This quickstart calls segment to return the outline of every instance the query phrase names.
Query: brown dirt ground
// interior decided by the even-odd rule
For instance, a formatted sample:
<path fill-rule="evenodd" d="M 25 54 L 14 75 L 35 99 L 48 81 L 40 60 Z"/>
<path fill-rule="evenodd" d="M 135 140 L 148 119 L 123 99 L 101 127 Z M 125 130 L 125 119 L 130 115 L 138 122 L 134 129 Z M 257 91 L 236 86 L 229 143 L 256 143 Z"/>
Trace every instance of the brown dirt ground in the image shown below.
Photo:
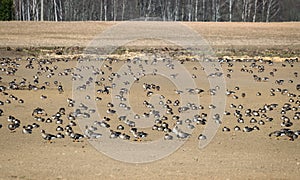
<path fill-rule="evenodd" d="M 249 55 L 250 56 L 279 56 L 292 57 L 299 56 L 300 46 L 299 40 L 300 38 L 300 23 L 296 22 L 276 23 L 212 23 L 208 22 L 202 23 L 191 23 L 185 22 L 184 24 L 199 33 L 213 48 L 218 55 L 241 56 Z M 92 39 L 103 32 L 103 31 L 116 24 L 115 22 L 61 22 L 57 23 L 53 22 L 0 22 L 0 47 L 74 47 L 78 46 L 83 48 L 87 46 Z"/>
<path fill-rule="evenodd" d="M 26 124 L 35 122 L 31 116 L 32 110 L 39 106 L 45 108 L 49 115 L 53 114 L 61 107 L 67 105 L 66 99 L 72 96 L 70 76 L 57 76 L 58 72 L 62 72 L 66 68 L 75 67 L 76 63 L 72 61 L 67 63 L 59 62 L 47 66 L 52 67 L 57 64 L 58 68 L 51 80 L 42 75 L 40 82 L 49 81 L 52 85 L 45 91 L 32 91 L 24 90 L 16 91 L 8 90 L 7 92 L 23 99 L 26 103 L 20 104 L 14 101 L 1 107 L 5 112 L 0 118 L 0 123 L 4 125 L 0 130 L 0 179 L 143 179 L 279 179 L 298 179 L 300 170 L 300 138 L 293 142 L 283 138 L 279 139 L 269 138 L 268 134 L 272 131 L 280 129 L 280 107 L 268 115 L 274 117 L 274 121 L 260 127 L 260 131 L 256 131 L 249 133 L 233 132 L 233 127 L 238 124 L 233 116 L 225 117 L 221 127 L 226 126 L 231 128 L 230 132 L 222 132 L 220 128 L 211 143 L 203 149 L 199 149 L 197 137 L 202 131 L 204 127 L 198 126 L 192 136 L 183 146 L 170 156 L 155 162 L 143 164 L 130 164 L 117 161 L 106 156 L 94 149 L 86 140 L 76 143 L 67 138 L 62 140 L 56 140 L 51 144 L 43 141 L 37 129 L 30 135 L 23 135 L 20 128 L 16 133 L 10 133 L 7 127 L 7 115 L 12 114 Z M 217 49 L 234 49 L 243 51 L 252 47 L 259 47 L 259 52 L 263 50 L 283 47 L 291 49 L 299 53 L 299 23 L 272 23 L 268 24 L 258 23 L 184 23 L 199 32 Z M 0 22 L 0 43 L 2 47 L 20 47 L 39 46 L 46 47 L 61 46 L 65 47 L 84 46 L 99 32 L 110 27 L 113 23 L 91 22 L 75 22 L 61 23 L 45 22 L 41 23 L 25 22 Z M 257 74 L 262 77 L 269 76 L 269 72 L 278 69 L 274 77 L 270 77 L 270 82 L 254 82 L 251 74 L 239 71 L 244 64 L 249 68 L 250 62 L 240 63 L 236 62 L 232 68 L 223 65 L 223 71 L 227 73 L 229 68 L 233 70 L 232 79 L 226 79 L 227 89 L 233 90 L 235 86 L 239 86 L 238 97 L 243 92 L 247 93 L 246 98 L 233 99 L 231 96 L 226 99 L 226 111 L 235 112 L 228 105 L 233 104 L 242 104 L 247 108 L 260 108 L 266 103 L 277 103 L 281 105 L 290 99 L 277 92 L 275 97 L 268 96 L 271 88 L 285 88 L 299 95 L 299 91 L 295 91 L 295 85 L 300 83 L 299 78 L 294 77 L 293 72 L 300 72 L 300 64 L 296 62 L 292 68 L 288 63 L 284 68 L 281 63 L 276 63 L 272 66 L 262 64 L 266 67 L 265 72 Z M 4 72 L 0 72 L 2 79 L 0 85 L 6 85 L 15 78 L 19 82 L 23 76 L 31 81 L 37 70 L 37 64 L 33 70 L 24 69 L 26 62 L 22 60 L 19 70 L 15 76 L 7 76 Z M 190 62 L 185 64 L 186 68 L 197 75 L 197 85 L 207 91 L 209 87 L 203 72 L 193 72 L 193 67 L 200 65 Z M 8 51 L 4 48 L 0 53 L 0 57 L 13 56 L 26 56 L 34 51 Z M 53 84 L 54 79 L 60 81 L 65 88 L 65 93 L 59 94 Z M 207 111 L 209 96 L 204 94 L 200 99 Z M 55 125 L 42 125 L 49 132 L 54 133 Z M 286 82 L 283 86 L 275 85 L 275 79 L 284 79 Z M 163 80 L 156 82 L 162 86 L 161 90 L 169 88 Z M 293 129 L 300 129 L 300 122 L 294 121 Z M 9 98 L 1 93 L 0 100 L 4 101 Z M 41 100 L 40 95 L 48 95 L 47 100 Z M 262 92 L 262 96 L 255 96 L 258 91 Z M 73 108 L 67 108 L 67 112 L 71 112 Z M 250 125 L 248 117 L 245 125 Z M 294 83 L 286 83 L 292 79 Z M 245 29 L 242 33 L 240 29 Z M 139 99 L 139 94 L 135 98 Z M 291 111 L 288 116 L 292 115 Z"/>

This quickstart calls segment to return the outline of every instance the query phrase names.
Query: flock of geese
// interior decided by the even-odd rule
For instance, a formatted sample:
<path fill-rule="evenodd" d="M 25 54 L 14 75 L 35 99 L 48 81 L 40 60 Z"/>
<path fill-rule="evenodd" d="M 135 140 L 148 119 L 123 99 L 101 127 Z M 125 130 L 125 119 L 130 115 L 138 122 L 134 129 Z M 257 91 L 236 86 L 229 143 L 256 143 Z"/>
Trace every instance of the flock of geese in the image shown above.
<path fill-rule="evenodd" d="M 261 92 L 259 88 L 255 95 L 258 99 L 261 95 L 265 98 L 272 99 L 273 103 L 256 104 L 255 108 L 249 108 L 247 104 L 238 104 L 239 100 L 249 98 L 249 104 L 255 102 L 255 97 L 249 97 L 251 92 L 242 91 L 243 86 L 236 83 L 234 89 L 227 89 L 224 95 L 230 102 L 223 113 L 223 118 L 232 120 L 229 126 L 220 118 L 220 114 L 209 115 L 208 111 L 217 107 L 217 105 L 204 103 L 198 104 L 190 102 L 185 104 L 179 99 L 173 98 L 184 93 L 202 97 L 207 96 L 214 96 L 219 93 L 217 88 L 204 89 L 199 87 L 195 88 L 185 87 L 178 89 L 174 89 L 174 92 L 165 92 L 163 83 L 143 82 L 143 77 L 148 75 L 137 76 L 132 68 L 135 64 L 139 69 L 139 73 L 143 73 L 143 68 L 146 64 L 157 63 L 157 60 L 146 62 L 136 57 L 125 60 L 114 58 L 108 58 L 102 59 L 103 67 L 87 66 L 83 58 L 79 57 L 73 60 L 66 58 L 40 59 L 34 58 L 20 59 L 0 58 L 0 72 L 1 76 L 0 83 L 0 131 L 7 131 L 14 133 L 20 131 L 24 134 L 40 133 L 43 140 L 52 142 L 58 139 L 69 138 L 75 142 L 79 142 L 85 139 L 101 139 L 106 131 L 111 139 L 121 139 L 127 141 L 142 141 L 147 140 L 151 133 L 158 133 L 164 140 L 186 139 L 195 135 L 201 142 L 207 139 L 206 134 L 201 133 L 196 135 L 190 132 L 199 126 L 205 126 L 209 121 L 213 121 L 221 126 L 220 130 L 226 133 L 239 131 L 247 133 L 258 131 L 265 128 L 265 132 L 270 131 L 266 135 L 273 137 L 287 139 L 293 141 L 297 139 L 300 134 L 300 130 L 292 128 L 300 121 L 300 82 L 298 78 L 299 63 L 297 59 L 288 59 L 284 62 L 273 62 L 269 60 L 240 60 L 222 59 L 214 60 L 221 64 L 224 72 L 219 71 L 204 78 L 224 78 L 227 82 L 235 78 L 234 73 L 247 74 L 249 86 L 258 83 L 272 83 L 268 94 Z M 133 83 L 137 83 L 144 100 L 136 103 L 147 111 L 130 117 L 120 114 L 119 109 L 130 111 L 127 96 L 131 90 L 129 86 L 131 77 Z M 34 96 L 40 91 L 45 92 L 40 97 L 41 101 L 40 105 L 33 109 L 26 109 L 24 117 L 31 117 L 26 120 L 13 114 L 8 114 L 8 109 L 13 108 L 16 103 L 25 108 L 32 102 L 24 97 L 15 95 L 15 91 L 21 91 L 28 96 Z M 56 100 L 61 101 L 67 93 L 68 98 L 64 100 L 66 106 L 58 107 L 54 104 L 45 104 L 50 97 L 46 94 L 48 89 L 56 91 Z M 204 71 L 204 67 L 195 63 L 196 59 L 189 59 L 178 63 L 186 65 L 193 63 L 192 76 L 195 81 L 199 78 L 198 71 Z M 87 92 L 84 96 L 85 101 L 80 101 L 77 97 L 73 97 L 70 91 L 66 90 L 74 81 L 81 82 L 80 86 L 75 87 L 75 91 Z M 136 122 L 143 118 L 153 119 L 153 124 L 151 128 L 140 128 L 136 126 Z M 87 101 L 96 102 L 98 108 L 105 113 L 100 119 L 94 119 L 97 110 L 88 106 Z M 277 76 L 284 67 L 292 69 L 286 77 Z M 172 71 L 175 65 L 172 61 L 176 60 L 163 59 L 164 63 Z M 127 66 L 124 73 L 119 73 L 115 67 L 118 63 Z M 120 78 L 125 75 L 127 80 L 121 84 L 114 84 L 115 80 Z M 80 130 L 77 125 L 85 119 L 91 120 Z M 159 100 L 156 105 L 148 100 L 159 94 Z M 112 93 L 116 86 L 122 86 L 121 90 L 112 98 Z M 57 107 L 57 112 L 48 114 L 48 106 Z M 93 76 L 87 78 L 82 72 L 89 69 Z M 281 127 L 273 132 L 264 127 L 267 126 Z M 92 86 L 96 87 L 94 94 L 89 94 L 87 89 Z M 69 67 L 70 61 L 77 61 L 78 65 L 74 67 Z M 193 113 L 190 118 L 184 118 L 183 114 L 189 112 Z M 33 77 L 22 76 L 27 72 L 35 73 Z M 164 109 L 164 114 L 155 110 L 158 106 Z M 179 75 L 175 72 L 168 78 L 175 79 Z M 151 76 L 155 77 L 159 72 L 153 70 Z M 69 80 L 64 82 L 60 79 L 65 78 Z M 22 69 L 25 73 L 18 72 Z M 110 99 L 115 97 L 116 101 Z M 46 126 L 51 128 L 45 129 Z M 241 68 L 234 67 L 241 66 Z"/>

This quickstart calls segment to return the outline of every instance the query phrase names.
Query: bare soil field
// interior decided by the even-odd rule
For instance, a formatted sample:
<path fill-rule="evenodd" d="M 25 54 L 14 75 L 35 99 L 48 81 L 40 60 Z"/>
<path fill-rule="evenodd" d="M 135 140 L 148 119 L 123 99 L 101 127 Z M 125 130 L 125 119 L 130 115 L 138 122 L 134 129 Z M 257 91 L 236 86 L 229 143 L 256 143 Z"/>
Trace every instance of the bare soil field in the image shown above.
<path fill-rule="evenodd" d="M 187 22 L 183 24 L 199 33 L 212 47 L 219 56 L 227 55 L 232 56 L 274 56 L 295 57 L 299 56 L 300 45 L 299 41 L 300 37 L 299 33 L 300 29 L 300 23 L 296 22 L 276 23 L 212 23 L 208 22 L 202 23 L 189 23 Z M 94 38 L 98 36 L 104 31 L 117 24 L 114 22 L 62 22 L 58 23 L 52 22 L 0 22 L 1 27 L 0 30 L 0 47 L 7 47 L 76 47 L 85 48 Z"/>
<path fill-rule="evenodd" d="M 149 179 L 298 179 L 300 172 L 300 137 L 297 138 L 300 128 L 300 92 L 295 88 L 299 83 L 300 64 L 298 60 L 300 45 L 300 23 L 183 23 L 200 33 L 220 56 L 239 57 L 252 56 L 249 60 L 223 61 L 217 71 L 223 73 L 222 78 L 226 84 L 224 97 L 225 107 L 224 114 L 214 137 L 206 147 L 199 149 L 199 137 L 209 122 L 217 122 L 218 118 L 213 118 L 209 113 L 215 108 L 212 104 L 213 92 L 219 94 L 218 87 L 210 87 L 209 78 L 205 71 L 205 65 L 187 58 L 179 61 L 192 76 L 196 86 L 204 91 L 196 95 L 202 108 L 196 109 L 199 115 L 208 114 L 200 119 L 205 124 L 193 123 L 181 118 L 183 126 L 194 125 L 193 131 L 183 145 L 173 153 L 159 160 L 146 163 L 129 163 L 111 158 L 100 152 L 91 145 L 98 140 L 101 146 L 103 136 L 95 140 L 85 137 L 76 141 L 68 135 L 66 127 L 71 123 L 70 116 L 77 125 L 72 124 L 72 131 L 84 135 L 85 131 L 80 130 L 79 123 L 85 120 L 82 113 L 75 117 L 76 108 L 80 106 L 82 112 L 87 112 L 93 116 L 92 109 L 86 108 L 76 100 L 73 108 L 69 100 L 74 98 L 74 81 L 87 85 L 91 83 L 98 91 L 93 94 L 85 94 L 84 100 L 96 102 L 97 112 L 111 119 L 96 118 L 92 121 L 105 122 L 111 125 L 110 130 L 117 131 L 130 135 L 132 139 L 123 141 L 134 143 L 147 143 L 163 137 L 167 132 L 155 130 L 151 128 L 139 129 L 149 134 L 145 137 L 135 138 L 127 125 L 118 119 L 117 115 L 107 111 L 109 109 L 117 109 L 118 104 L 108 105 L 114 96 L 101 91 L 107 86 L 112 85 L 111 78 L 116 80 L 121 67 L 133 67 L 137 64 L 144 68 L 147 63 L 135 62 L 146 52 L 131 52 L 124 55 L 122 60 L 113 58 L 106 60 L 100 68 L 89 66 L 80 57 L 82 51 L 93 38 L 116 23 L 90 22 L 66 22 L 62 23 L 44 22 L 40 23 L 26 22 L 0 22 L 0 65 L 0 107 L 2 111 L 0 118 L 0 179 Z M 181 100 L 179 90 L 184 94 L 188 91 L 186 87 L 176 87 L 173 82 L 179 72 L 174 72 L 173 77 L 155 75 L 142 77 L 129 88 L 129 99 L 132 110 L 141 116 L 146 116 L 149 111 L 144 102 L 146 100 L 152 103 L 151 98 L 157 95 L 164 95 L 163 104 L 169 104 L 175 114 L 166 114 L 167 119 L 155 124 L 160 127 L 166 121 L 172 131 L 173 141 L 183 141 L 173 130 L 180 122 L 173 119 L 174 115 L 182 116 L 177 107 L 185 107 L 185 104 L 173 105 L 176 100 Z M 41 129 L 54 136 L 60 132 L 66 136 L 62 139 L 56 138 L 50 141 L 43 139 Z M 262 57 L 269 60 L 279 56 L 290 61 L 276 62 L 254 60 L 253 57 Z M 159 91 L 154 89 L 148 90 L 142 88 L 145 82 L 161 87 Z M 92 78 L 80 79 L 84 71 L 99 73 Z M 44 109 L 46 113 L 33 115 L 33 110 L 38 107 Z M 33 125 L 34 122 L 40 127 L 33 127 L 31 135 L 24 126 Z M 13 131 L 7 127 L 12 124 L 21 125 Z M 92 124 L 102 131 L 107 130 L 99 124 Z M 168 50 L 156 50 L 162 54 L 169 54 Z M 125 130 L 117 129 L 117 125 L 123 125 Z M 118 75 L 127 77 L 130 71 Z M 58 126 L 64 127 L 63 131 L 57 131 Z M 60 108 L 65 108 L 65 112 L 58 113 Z M 111 139 L 112 143 L 121 139 Z M 277 138 L 275 133 L 268 136 L 273 132 L 279 133 Z M 11 116 L 17 119 L 21 122 L 16 122 Z M 64 91 L 59 91 L 60 84 Z M 118 152 L 118 147 L 111 150 Z M 284 128 L 283 132 L 277 132 Z M 151 152 L 146 150 L 144 154 Z"/>

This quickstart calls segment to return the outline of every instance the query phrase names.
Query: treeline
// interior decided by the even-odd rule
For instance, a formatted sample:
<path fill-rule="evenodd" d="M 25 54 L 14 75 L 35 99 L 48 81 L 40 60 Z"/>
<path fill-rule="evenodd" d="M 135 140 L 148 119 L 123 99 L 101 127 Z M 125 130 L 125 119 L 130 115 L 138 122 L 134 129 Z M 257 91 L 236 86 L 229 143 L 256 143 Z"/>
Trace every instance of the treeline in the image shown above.
<path fill-rule="evenodd" d="M 94 21 L 119 21 L 130 20 L 139 18 L 145 20 L 153 20 L 151 17 L 157 17 L 154 20 L 170 21 L 231 21 L 254 22 L 289 21 L 298 21 L 300 18 L 300 0 L 0 0 L 0 20 L 38 21 L 85 21 L 89 20 Z"/>

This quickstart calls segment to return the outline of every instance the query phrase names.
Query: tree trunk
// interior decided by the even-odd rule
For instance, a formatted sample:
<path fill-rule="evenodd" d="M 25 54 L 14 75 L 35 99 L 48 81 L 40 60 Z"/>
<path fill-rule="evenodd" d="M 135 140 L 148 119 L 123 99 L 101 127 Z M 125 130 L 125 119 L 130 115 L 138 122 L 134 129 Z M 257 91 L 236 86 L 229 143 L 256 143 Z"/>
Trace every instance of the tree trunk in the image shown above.
<path fill-rule="evenodd" d="M 56 0 L 53 0 L 54 10 L 54 18 L 56 22 L 58 21 L 57 8 Z"/>
<path fill-rule="evenodd" d="M 188 21 L 191 21 L 192 19 L 192 10 L 193 4 L 192 6 L 193 2 L 194 1 L 190 0 L 188 6 L 187 5 L 188 9 Z"/>
<path fill-rule="evenodd" d="M 212 8 L 211 13 L 212 21 L 216 21 L 216 11 L 215 4 L 216 6 L 215 1 L 216 0 L 212 0 Z"/>
<path fill-rule="evenodd" d="M 30 15 L 30 4 L 29 0 L 27 0 L 27 21 L 30 21 L 31 20 Z"/>
<path fill-rule="evenodd" d="M 277 15 L 280 9 L 280 7 L 278 3 L 280 3 L 276 0 L 269 0 L 268 8 L 267 9 L 267 13 L 266 22 L 270 22 L 273 17 Z"/>
<path fill-rule="evenodd" d="M 258 0 L 255 0 L 254 5 L 254 9 L 253 22 L 256 22 L 257 8 L 257 6 Z"/>
<path fill-rule="evenodd" d="M 171 10 L 171 2 L 168 0 L 167 0 L 166 9 L 167 13 L 167 17 L 168 21 L 171 21 L 173 16 Z"/>
<path fill-rule="evenodd" d="M 34 12 L 35 10 L 35 21 L 38 21 L 39 19 L 39 8 L 37 2 L 37 0 L 34 0 L 35 6 L 34 10 L 35 8 Z"/>
<path fill-rule="evenodd" d="M 269 20 L 271 8 L 273 1 L 274 0 L 269 0 L 268 8 L 267 9 L 266 22 L 269 22 Z"/>
<path fill-rule="evenodd" d="M 62 4 L 61 0 L 59 0 L 59 18 L 61 22 L 63 19 L 63 15 Z"/>
<path fill-rule="evenodd" d="M 122 17 L 121 18 L 123 22 L 124 19 L 124 17 L 126 6 L 127 1 L 126 3 L 127 0 L 123 0 L 122 7 Z"/>
<path fill-rule="evenodd" d="M 101 22 L 103 19 L 103 0 L 100 0 L 100 15 L 99 18 Z"/>
<path fill-rule="evenodd" d="M 221 9 L 221 4 L 220 0 L 217 0 L 215 1 L 216 5 L 215 4 L 216 12 L 216 20 L 214 21 L 218 22 L 220 20 L 221 16 L 221 11 L 220 13 Z"/>
<path fill-rule="evenodd" d="M 248 10 L 247 12 L 248 8 L 248 0 L 243 0 L 242 16 L 242 21 L 245 22 L 247 21 L 247 14 Z"/>
<path fill-rule="evenodd" d="M 247 14 L 247 20 L 250 21 L 251 12 L 252 6 L 251 0 L 248 0 Z"/>
<path fill-rule="evenodd" d="M 179 19 L 178 15 L 179 13 L 179 9 L 178 0 L 176 0 L 175 3 L 175 12 L 174 21 L 178 21 Z"/>
<path fill-rule="evenodd" d="M 116 21 L 117 19 L 117 5 L 116 0 L 113 0 L 113 20 Z"/>
<path fill-rule="evenodd" d="M 181 21 L 184 21 L 185 15 L 185 4 L 182 0 L 181 5 Z"/>
<path fill-rule="evenodd" d="M 151 12 L 152 1 L 150 0 L 149 0 L 146 12 L 145 13 L 145 21 L 147 21 L 149 17 L 149 15 Z M 146 4 L 145 3 L 145 5 L 146 5 Z"/>
<path fill-rule="evenodd" d="M 104 20 L 107 21 L 107 0 L 104 0 Z"/>
<path fill-rule="evenodd" d="M 161 16 L 163 21 L 166 21 L 166 10 L 165 1 L 164 0 L 160 0 L 159 3 L 160 3 L 161 11 Z"/>
<path fill-rule="evenodd" d="M 23 20 L 22 17 L 22 2 L 23 1 L 19 0 L 18 4 L 19 3 L 18 7 L 19 5 L 19 20 L 22 21 Z"/>
<path fill-rule="evenodd" d="M 232 11 L 233 13 L 232 9 L 233 11 L 233 6 L 234 0 L 229 0 L 229 21 L 232 22 L 232 14 L 233 16 Z"/>
<path fill-rule="evenodd" d="M 25 13 L 25 7 L 24 3 L 26 2 L 22 1 L 21 0 L 22 6 L 21 5 L 22 9 L 22 18 L 24 22 L 26 20 Z"/>
<path fill-rule="evenodd" d="M 265 17 L 265 11 L 267 0 L 262 0 L 262 20 L 260 21 L 264 21 Z"/>
<path fill-rule="evenodd" d="M 273 4 L 274 3 L 271 8 L 269 20 L 272 21 L 270 20 L 274 18 L 273 17 L 277 16 L 278 12 L 279 14 L 280 9 L 279 2 L 277 0 L 273 0 Z"/>
<path fill-rule="evenodd" d="M 195 0 L 195 11 L 194 20 L 197 21 L 198 21 L 198 2 L 199 4 L 198 0 Z"/>
<path fill-rule="evenodd" d="M 203 13 L 202 17 L 202 21 L 205 21 L 206 7 L 205 9 L 206 5 L 206 0 L 203 0 L 202 3 L 202 13 Z"/>
<path fill-rule="evenodd" d="M 73 13 L 73 7 L 71 1 L 72 0 L 68 0 L 68 4 L 67 2 L 68 6 L 68 9 L 64 10 L 69 13 L 68 14 L 66 17 L 66 19 L 70 20 L 69 21 L 73 20 L 72 13 L 73 15 L 72 11 Z"/>
<path fill-rule="evenodd" d="M 32 10 L 33 14 L 32 12 L 33 20 L 36 21 L 36 0 L 32 0 Z"/>
<path fill-rule="evenodd" d="M 20 11 L 19 7 L 20 9 L 19 5 L 19 1 L 14 1 L 14 7 L 15 13 L 14 11 L 15 15 L 15 20 L 20 20 L 20 14 L 19 11 L 20 13 L 19 9 Z"/>

